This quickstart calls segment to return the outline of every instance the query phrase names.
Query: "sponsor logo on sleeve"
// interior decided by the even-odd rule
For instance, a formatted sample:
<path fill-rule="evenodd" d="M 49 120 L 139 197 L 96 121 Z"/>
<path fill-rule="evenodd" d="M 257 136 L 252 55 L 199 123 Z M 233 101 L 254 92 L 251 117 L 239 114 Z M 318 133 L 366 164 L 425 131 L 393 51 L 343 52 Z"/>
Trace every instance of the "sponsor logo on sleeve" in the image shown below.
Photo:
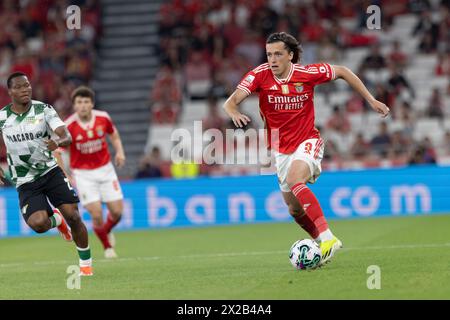
<path fill-rule="evenodd" d="M 250 86 L 253 81 L 254 81 L 255 77 L 256 76 L 250 75 L 248 75 L 242 82 L 243 85 L 246 86 Z"/>

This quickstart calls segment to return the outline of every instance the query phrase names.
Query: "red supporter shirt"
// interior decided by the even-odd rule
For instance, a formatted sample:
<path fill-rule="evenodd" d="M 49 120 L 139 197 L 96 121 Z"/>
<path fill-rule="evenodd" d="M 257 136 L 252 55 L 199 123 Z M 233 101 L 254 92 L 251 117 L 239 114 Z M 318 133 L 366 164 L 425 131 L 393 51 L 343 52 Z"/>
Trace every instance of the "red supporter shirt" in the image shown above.
<path fill-rule="evenodd" d="M 237 87 L 245 92 L 249 95 L 254 92 L 259 92 L 259 101 L 260 113 L 267 129 L 267 143 L 269 148 L 285 154 L 292 154 L 302 142 L 311 138 L 319 138 L 320 134 L 314 125 L 315 120 L 314 109 L 314 86 L 335 79 L 335 75 L 333 67 L 325 63 L 321 63 L 302 66 L 298 64 L 291 64 L 290 71 L 286 79 L 280 80 L 274 76 L 268 64 L 268 62 L 259 66 L 246 74 Z M 279 133 L 279 143 L 275 140 L 271 142 L 270 136 L 275 135 L 277 128 Z"/>
<path fill-rule="evenodd" d="M 106 140 L 106 134 L 112 134 L 115 130 L 114 124 L 107 112 L 92 110 L 92 120 L 88 123 L 83 123 L 75 112 L 65 120 L 65 122 L 72 137 L 72 142 L 69 148 L 70 152 L 70 165 L 71 169 L 95 169 L 105 165 L 110 161 L 110 156 Z"/>

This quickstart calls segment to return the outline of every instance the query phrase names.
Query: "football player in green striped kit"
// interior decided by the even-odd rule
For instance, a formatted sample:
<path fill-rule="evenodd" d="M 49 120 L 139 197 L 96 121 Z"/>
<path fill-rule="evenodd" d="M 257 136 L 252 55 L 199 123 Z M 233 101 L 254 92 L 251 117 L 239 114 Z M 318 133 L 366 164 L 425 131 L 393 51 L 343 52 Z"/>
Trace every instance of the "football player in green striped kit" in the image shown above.
<path fill-rule="evenodd" d="M 80 275 L 88 276 L 93 274 L 92 261 L 88 240 L 87 230 L 81 219 L 78 209 L 79 198 L 58 165 L 52 153 L 56 148 L 67 146 L 72 142 L 71 136 L 65 125 L 51 105 L 38 101 L 32 100 L 32 87 L 26 75 L 20 72 L 15 72 L 8 77 L 7 82 L 8 92 L 12 102 L 0 110 L 0 127 L 6 147 L 9 175 L 18 192 L 21 212 L 26 223 L 37 233 L 43 233 L 56 227 L 66 241 L 74 241 L 79 255 Z M 4 178 L 4 173 L 0 168 L 0 178 Z M 48 201 L 54 206 L 53 210 Z"/>

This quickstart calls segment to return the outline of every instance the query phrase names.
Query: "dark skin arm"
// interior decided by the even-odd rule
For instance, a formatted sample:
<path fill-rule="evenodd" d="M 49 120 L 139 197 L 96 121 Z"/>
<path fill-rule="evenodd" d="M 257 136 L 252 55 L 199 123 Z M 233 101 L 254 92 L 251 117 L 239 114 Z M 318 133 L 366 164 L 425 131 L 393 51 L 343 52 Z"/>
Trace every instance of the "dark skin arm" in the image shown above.
<path fill-rule="evenodd" d="M 47 147 L 49 151 L 53 151 L 57 149 L 59 147 L 65 147 L 70 145 L 72 141 L 72 138 L 66 126 L 60 126 L 53 131 L 59 136 L 55 140 L 51 139 L 46 140 Z M 4 177 L 4 173 L 2 169 L 0 167 L 0 185 L 4 185 L 4 183 L 2 180 Z"/>
<path fill-rule="evenodd" d="M 49 151 L 53 151 L 57 149 L 59 147 L 66 147 L 70 145 L 72 141 L 72 138 L 66 126 L 61 126 L 57 128 L 54 131 L 58 137 L 54 140 L 50 139 L 45 141 L 47 145 L 47 147 Z"/>

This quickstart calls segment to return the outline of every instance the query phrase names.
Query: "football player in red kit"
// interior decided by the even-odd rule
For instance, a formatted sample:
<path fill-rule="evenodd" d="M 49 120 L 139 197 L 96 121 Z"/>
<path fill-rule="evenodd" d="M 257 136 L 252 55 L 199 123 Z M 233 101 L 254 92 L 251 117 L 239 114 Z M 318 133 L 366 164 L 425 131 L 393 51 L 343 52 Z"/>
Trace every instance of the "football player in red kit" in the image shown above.
<path fill-rule="evenodd" d="M 246 74 L 233 93 L 222 106 L 238 128 L 244 126 L 251 120 L 239 111 L 239 104 L 253 92 L 259 93 L 259 107 L 267 132 L 268 148 L 273 151 L 281 191 L 290 213 L 298 224 L 319 244 L 322 252 L 321 264 L 327 262 L 342 245 L 341 241 L 332 233 L 317 199 L 306 183 L 315 183 L 321 172 L 321 162 L 324 150 L 324 142 L 314 124 L 314 86 L 337 79 L 344 79 L 350 86 L 364 97 L 371 107 L 383 117 L 387 116 L 390 110 L 385 104 L 376 100 L 357 76 L 346 67 L 321 63 L 302 66 L 298 62 L 302 51 L 299 42 L 292 36 L 284 32 L 271 34 L 267 39 L 266 44 L 267 62 L 259 66 Z"/>
<path fill-rule="evenodd" d="M 123 212 L 123 194 L 113 165 L 110 160 L 106 137 L 108 135 L 115 150 L 115 165 L 120 168 L 125 164 L 125 156 L 121 140 L 118 132 L 107 112 L 94 110 L 95 94 L 89 87 L 80 86 L 72 94 L 72 101 L 75 112 L 64 121 L 74 141 L 67 150 L 70 154 L 70 170 L 76 186 L 81 203 L 91 215 L 93 223 L 93 229 L 103 245 L 105 258 L 117 258 L 114 248 L 115 240 L 111 230 L 120 220 Z M 102 202 L 106 204 L 108 211 L 106 222 L 103 222 Z M 62 163 L 62 158 L 60 154 L 58 158 Z"/>

